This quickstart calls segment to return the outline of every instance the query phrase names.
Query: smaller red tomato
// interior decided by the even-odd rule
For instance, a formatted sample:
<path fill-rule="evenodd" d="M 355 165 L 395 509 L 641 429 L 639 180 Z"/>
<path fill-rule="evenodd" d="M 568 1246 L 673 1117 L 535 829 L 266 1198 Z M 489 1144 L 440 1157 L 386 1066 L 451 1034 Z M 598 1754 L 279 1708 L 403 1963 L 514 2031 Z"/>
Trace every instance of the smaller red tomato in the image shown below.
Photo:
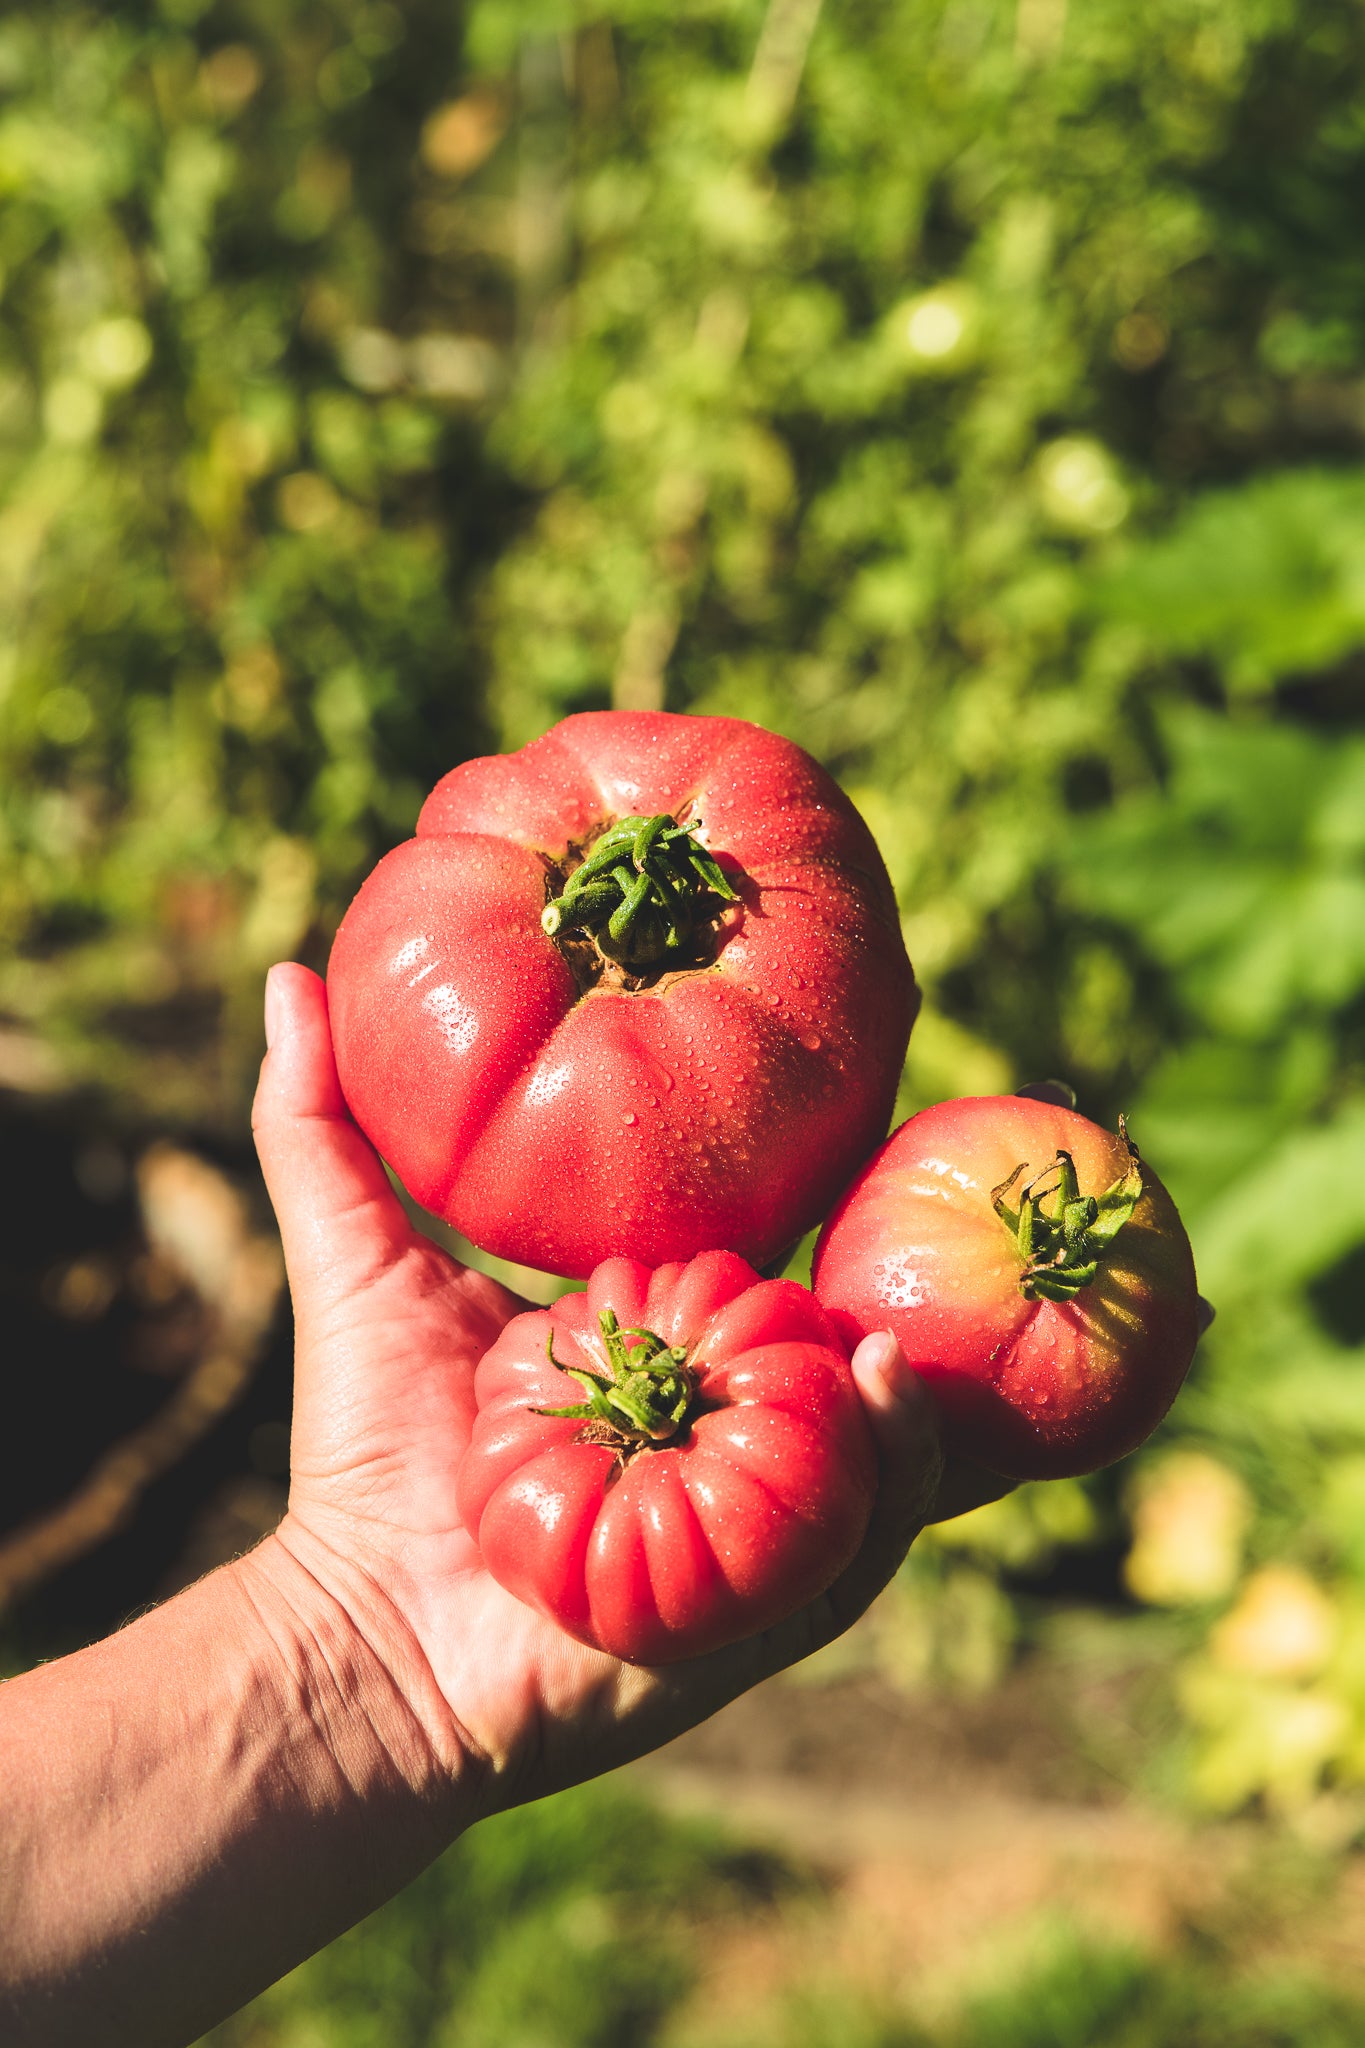
<path fill-rule="evenodd" d="M 856 1334 L 889 1327 L 943 1406 L 946 1447 L 1000 1474 L 1021 1479 L 1081 1474 L 1111 1463 L 1149 1435 L 1171 1404 L 1189 1366 L 1198 1336 L 1198 1297 L 1190 1245 L 1171 1198 L 1131 1145 L 1067 1108 L 1018 1096 L 947 1101 L 919 1113 L 895 1132 L 843 1197 L 816 1245 L 812 1285 L 827 1310 L 847 1315 Z"/>
<path fill-rule="evenodd" d="M 583 1292 L 512 1320 L 481 1362 L 474 1380 L 478 1414 L 457 1486 L 460 1515 L 498 1583 L 587 1643 L 635 1663 L 658 1664 L 696 1655 L 758 1632 L 799 1609 L 825 1589 L 856 1553 L 867 1524 L 876 1484 L 876 1455 L 842 1340 L 812 1295 L 792 1282 L 762 1279 L 735 1253 L 714 1252 L 654 1270 L 622 1257 L 600 1264 Z"/>

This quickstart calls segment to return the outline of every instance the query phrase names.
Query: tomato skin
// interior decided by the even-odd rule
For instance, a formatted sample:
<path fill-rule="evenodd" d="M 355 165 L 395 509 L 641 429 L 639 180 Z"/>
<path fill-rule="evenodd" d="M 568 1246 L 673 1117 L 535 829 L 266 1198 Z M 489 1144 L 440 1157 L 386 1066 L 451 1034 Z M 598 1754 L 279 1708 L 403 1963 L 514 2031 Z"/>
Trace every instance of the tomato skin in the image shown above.
<path fill-rule="evenodd" d="M 431 792 L 413 838 L 385 857 L 363 885 L 337 933 L 327 976 L 340 1082 L 353 1115 L 416 1198 L 491 1252 L 531 1266 L 582 1277 L 624 1244 L 652 1266 L 725 1243 L 763 1265 L 811 1226 L 885 1131 L 918 997 L 886 871 L 867 828 L 832 779 L 795 745 L 738 720 L 626 712 L 575 715 L 518 753 L 464 762 Z M 540 928 L 551 870 L 623 814 L 699 815 L 709 847 L 739 891 L 720 919 L 715 960 L 634 989 L 602 983 L 581 993 L 560 946 Z"/>
<path fill-rule="evenodd" d="M 660 1664 L 706 1652 L 769 1627 L 818 1596 L 853 1558 L 866 1528 L 876 1484 L 875 1450 L 840 1335 L 809 1292 L 789 1281 L 765 1281 L 732 1252 L 712 1252 L 653 1270 L 619 1257 L 599 1265 L 584 1292 L 513 1320 L 484 1357 L 474 1379 L 478 1412 L 457 1485 L 460 1514 L 494 1579 L 585 1643 L 635 1663 Z M 700 1410 L 677 1443 L 638 1451 L 621 1467 L 613 1449 L 583 1439 L 582 1422 L 533 1412 L 576 1402 L 581 1384 L 548 1363 L 547 1337 L 559 1363 L 604 1370 L 597 1317 L 610 1307 L 624 1328 L 645 1328 L 689 1350 Z"/>
<path fill-rule="evenodd" d="M 1188 1369 L 1198 1336 L 1198 1299 L 1190 1244 L 1171 1198 L 1144 1161 L 1139 1204 L 1102 1260 L 1096 1278 L 1070 1301 L 1026 1300 L 1019 1286 L 1023 1263 L 1013 1238 L 992 1207 L 992 1193 L 1023 1161 L 1026 1179 L 1048 1167 L 1060 1148 L 1073 1154 L 1082 1192 L 1098 1194 L 1125 1173 L 1129 1158 L 1123 1141 L 1071 1110 L 1018 1096 L 950 1101 L 919 1112 L 893 1134 L 842 1198 L 816 1244 L 812 1283 L 820 1301 L 856 1335 L 889 1327 L 943 1409 L 945 1447 L 1003 1475 L 1019 1479 L 1073 1476 L 1100 1468 L 1138 1446 L 1166 1413 Z"/>

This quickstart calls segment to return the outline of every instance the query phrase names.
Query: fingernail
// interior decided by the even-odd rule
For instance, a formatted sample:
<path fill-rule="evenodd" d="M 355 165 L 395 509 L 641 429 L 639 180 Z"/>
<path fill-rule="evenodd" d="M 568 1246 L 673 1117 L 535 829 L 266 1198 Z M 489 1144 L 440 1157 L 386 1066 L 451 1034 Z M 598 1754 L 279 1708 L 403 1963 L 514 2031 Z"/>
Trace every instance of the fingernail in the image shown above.
<path fill-rule="evenodd" d="M 278 1029 L 283 1020 L 283 1000 L 275 978 L 276 970 L 272 968 L 267 976 L 264 997 L 264 1026 L 267 1050 L 273 1046 Z"/>
<path fill-rule="evenodd" d="M 856 1354 L 864 1365 L 870 1366 L 889 1384 L 889 1369 L 897 1349 L 896 1338 L 889 1332 L 874 1332 L 865 1337 L 859 1345 Z"/>

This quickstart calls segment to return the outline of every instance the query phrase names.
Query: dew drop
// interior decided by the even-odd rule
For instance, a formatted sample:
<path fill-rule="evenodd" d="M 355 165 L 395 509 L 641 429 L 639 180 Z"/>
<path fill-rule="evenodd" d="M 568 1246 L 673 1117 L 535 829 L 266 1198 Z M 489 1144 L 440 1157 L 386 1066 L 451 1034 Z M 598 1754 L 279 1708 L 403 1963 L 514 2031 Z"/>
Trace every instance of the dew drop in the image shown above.
<path fill-rule="evenodd" d="M 627 1111 L 623 1113 L 622 1121 L 628 1125 L 634 1125 L 637 1121 L 637 1117 L 635 1111 Z"/>
<path fill-rule="evenodd" d="M 805 1049 L 811 1052 L 819 1052 L 823 1042 L 820 1036 L 815 1033 L 808 1033 L 802 1036 L 801 1042 Z"/>
<path fill-rule="evenodd" d="M 928 1297 L 928 1289 L 918 1270 L 910 1267 L 906 1255 L 900 1254 L 891 1258 L 877 1261 L 873 1268 L 874 1287 L 878 1300 L 886 1307 L 908 1309 L 922 1307 Z"/>

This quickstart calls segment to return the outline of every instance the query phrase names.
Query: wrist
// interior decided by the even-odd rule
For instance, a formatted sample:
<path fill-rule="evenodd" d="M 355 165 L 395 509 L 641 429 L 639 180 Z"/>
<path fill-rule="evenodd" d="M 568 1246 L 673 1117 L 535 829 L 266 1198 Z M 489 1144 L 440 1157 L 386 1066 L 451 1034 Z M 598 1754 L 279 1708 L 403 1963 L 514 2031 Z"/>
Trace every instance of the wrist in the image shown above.
<path fill-rule="evenodd" d="M 192 2039 L 397 1892 L 446 1846 L 463 1825 L 462 1769 L 448 1719 L 420 1710 L 426 1696 L 374 1610 L 295 1554 L 288 1530 L 97 1644 L 8 1681 L 0 1694 L 0 2034 L 8 2045 L 97 2039 L 113 2048 L 169 2048 Z"/>
<path fill-rule="evenodd" d="M 284 1712 L 314 1726 L 326 1756 L 319 1760 L 373 1817 L 377 1828 L 394 1836 L 411 1868 L 395 1882 L 402 1883 L 475 1817 L 469 1806 L 470 1757 L 460 1729 L 408 1624 L 371 1577 L 288 1515 L 274 1534 L 230 1567 L 271 1642 Z"/>

